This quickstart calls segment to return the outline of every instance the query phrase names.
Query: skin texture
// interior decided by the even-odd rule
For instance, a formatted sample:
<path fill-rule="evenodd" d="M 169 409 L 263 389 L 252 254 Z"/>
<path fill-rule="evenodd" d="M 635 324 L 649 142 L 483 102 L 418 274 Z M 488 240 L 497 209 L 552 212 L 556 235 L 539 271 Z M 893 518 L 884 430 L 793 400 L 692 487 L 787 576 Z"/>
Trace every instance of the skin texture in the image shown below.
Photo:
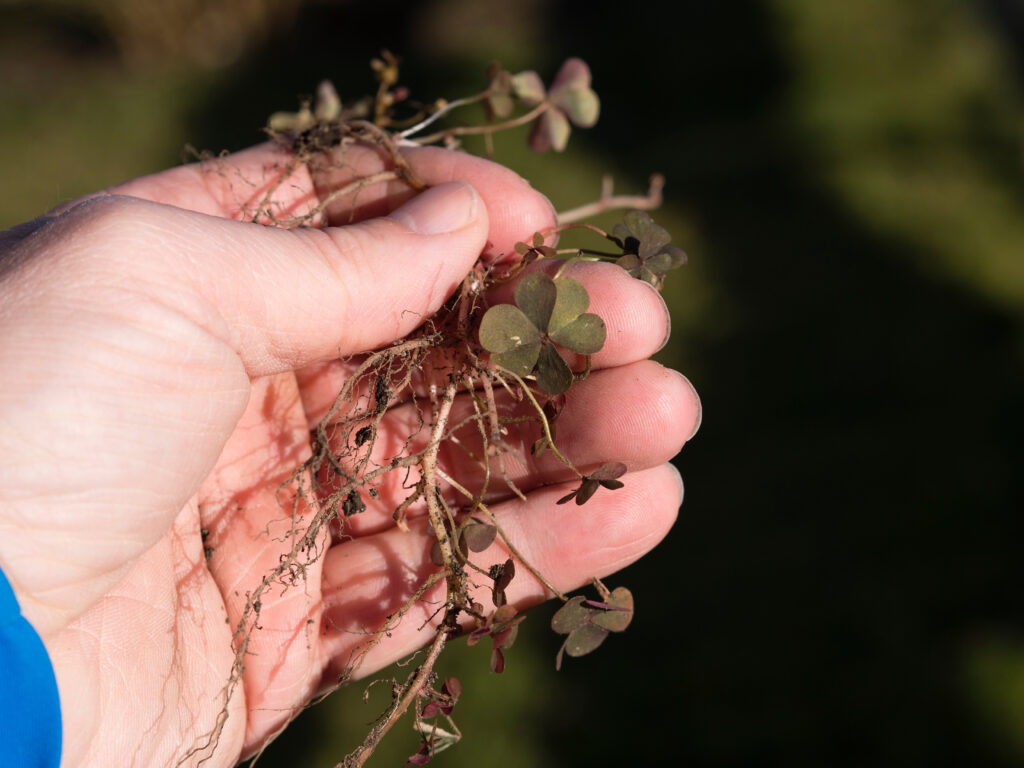
<path fill-rule="evenodd" d="M 233 658 L 230 635 L 250 591 L 284 551 L 291 502 L 279 485 L 309 454 L 309 432 L 351 370 L 339 357 L 378 347 L 406 334 L 443 302 L 483 250 L 496 258 L 555 219 L 549 203 L 517 175 L 487 161 L 439 149 L 409 150 L 411 167 L 432 189 L 415 199 L 401 184 L 382 185 L 330 206 L 323 229 L 281 230 L 246 221 L 287 158 L 266 144 L 201 167 L 175 168 L 60 207 L 42 218 L 0 234 L 0 543 L 0 562 L 27 618 L 41 634 L 55 666 L 62 706 L 65 766 L 172 766 L 214 725 Z M 577 265 L 570 273 L 585 285 L 610 331 L 592 376 L 572 391 L 559 427 L 560 444 L 582 468 L 618 459 L 629 467 L 624 490 L 599 494 L 584 508 L 553 503 L 574 485 L 549 459 L 510 467 L 529 500 L 494 498 L 492 508 L 523 552 L 562 591 L 621 568 L 650 550 L 672 526 L 683 492 L 677 473 L 666 463 L 698 427 L 700 402 L 684 377 L 646 360 L 666 339 L 669 321 L 661 296 L 609 265 Z M 379 626 L 429 570 L 423 511 L 411 509 L 409 534 L 392 527 L 385 498 L 357 517 L 345 542 L 323 541 L 327 554 L 308 570 L 303 587 L 266 595 L 243 678 L 216 746 L 188 758 L 185 765 L 230 766 L 259 747 L 343 668 L 360 636 L 338 630 Z M 385 166 L 378 152 L 353 146 L 347 172 L 297 172 L 276 192 L 283 212 L 301 215 L 352 172 L 370 173 Z M 418 629 L 433 607 L 424 606 L 367 656 L 359 674 L 367 675 L 429 641 L 432 631 Z M 509 589 L 510 601 L 523 608 L 548 596 L 524 570 Z M 381 439 L 396 438 L 413 417 L 408 406 L 395 406 L 384 421 Z M 472 475 L 453 452 L 441 459 L 445 472 Z M 508 441 L 526 446 L 535 436 L 511 433 Z M 497 543 L 480 562 L 505 559 Z"/>

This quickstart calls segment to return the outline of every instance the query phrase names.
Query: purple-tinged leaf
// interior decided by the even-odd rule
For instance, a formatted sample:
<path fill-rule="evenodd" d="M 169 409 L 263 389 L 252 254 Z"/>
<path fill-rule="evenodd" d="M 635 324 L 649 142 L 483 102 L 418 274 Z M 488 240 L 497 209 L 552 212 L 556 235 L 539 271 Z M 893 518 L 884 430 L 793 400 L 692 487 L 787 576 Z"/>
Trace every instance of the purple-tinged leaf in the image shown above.
<path fill-rule="evenodd" d="M 577 496 L 579 489 L 575 489 L 568 494 L 560 498 L 555 504 L 559 505 L 565 504 Z"/>
<path fill-rule="evenodd" d="M 626 473 L 627 469 L 626 465 L 621 462 L 607 462 L 588 476 L 597 480 L 614 480 L 620 477 Z"/>
<path fill-rule="evenodd" d="M 457 700 L 462 692 L 462 687 L 460 681 L 455 677 L 447 677 L 442 687 L 443 692 L 451 696 L 453 700 Z"/>
<path fill-rule="evenodd" d="M 493 542 L 497 533 L 496 527 L 488 524 L 472 522 L 465 526 L 460 537 L 465 552 L 466 547 L 470 551 L 479 553 L 485 551 Z"/>
<path fill-rule="evenodd" d="M 601 645 L 608 636 L 608 631 L 601 627 L 593 624 L 587 624 L 574 631 L 568 637 L 565 644 L 566 653 L 570 656 L 575 657 L 583 656 L 591 652 Z"/>
<path fill-rule="evenodd" d="M 505 657 L 501 649 L 494 647 L 492 651 L 490 659 L 490 668 L 492 672 L 500 674 L 505 670 Z"/>
<path fill-rule="evenodd" d="M 592 497 L 600 485 L 600 482 L 588 477 L 582 480 L 579 490 L 575 497 L 575 503 L 578 505 L 583 505 Z"/>
<path fill-rule="evenodd" d="M 558 152 L 563 151 L 567 145 L 571 129 L 569 121 L 562 112 L 554 108 L 549 108 L 533 124 L 528 141 L 529 147 L 536 152 L 543 152 L 553 149 Z"/>
<path fill-rule="evenodd" d="M 604 629 L 615 632 L 620 632 L 625 630 L 631 622 L 634 614 L 634 599 L 632 593 L 626 587 L 616 587 L 607 602 L 611 608 L 598 611 L 591 619 L 591 623 Z"/>
<path fill-rule="evenodd" d="M 553 616 L 551 622 L 551 629 L 559 634 L 567 634 L 586 624 L 589 620 L 591 613 L 583 604 L 585 599 L 581 594 L 569 599 Z"/>

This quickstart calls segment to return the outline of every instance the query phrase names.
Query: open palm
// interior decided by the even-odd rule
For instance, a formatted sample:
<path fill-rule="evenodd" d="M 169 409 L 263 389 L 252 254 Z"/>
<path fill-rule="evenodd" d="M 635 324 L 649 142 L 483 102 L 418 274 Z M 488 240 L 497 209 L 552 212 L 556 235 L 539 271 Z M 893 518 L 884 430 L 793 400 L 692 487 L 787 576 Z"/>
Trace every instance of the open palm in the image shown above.
<path fill-rule="evenodd" d="M 0 564 L 51 655 L 60 688 L 65 765 L 174 765 L 178 764 L 231 765 L 258 747 L 347 665 L 361 640 L 407 599 L 429 569 L 428 534 L 414 509 L 409 534 L 392 527 L 387 492 L 353 521 L 345 541 L 321 541 L 324 550 L 291 589 L 273 588 L 264 595 L 239 687 L 223 709 L 234 657 L 231 638 L 249 594 L 291 547 L 292 500 L 282 484 L 309 454 L 309 433 L 347 377 L 345 357 L 398 339 L 438 308 L 484 248 L 498 255 L 554 220 L 549 204 L 516 175 L 492 163 L 439 149 L 410 150 L 414 170 L 433 189 L 410 204 L 406 188 L 384 185 L 331 207 L 328 228 L 285 231 L 243 222 L 287 159 L 265 145 L 219 161 L 212 169 L 192 165 L 140 179 L 0 235 Z M 620 459 L 631 469 L 625 489 L 579 509 L 554 506 L 570 476 L 544 460 L 511 469 L 530 500 L 496 499 L 493 508 L 527 557 L 561 590 L 618 569 L 656 545 L 674 520 L 682 488 L 665 463 L 697 426 L 700 405 L 685 378 L 645 360 L 667 336 L 667 316 L 658 294 L 614 267 L 582 264 L 575 272 L 609 326 L 608 343 L 594 359 L 595 373 L 574 390 L 558 427 L 563 450 L 580 466 Z M 430 640 L 427 605 L 364 658 L 359 674 L 369 674 Z M 278 189 L 278 199 L 294 213 L 309 210 L 338 180 L 301 171 Z M 509 598 L 523 606 L 545 598 L 544 588 L 525 575 L 514 581 Z M 407 403 L 389 411 L 381 431 L 407 435 L 414 412 Z M 371 150 L 354 148 L 346 174 L 371 172 L 383 161 Z M 445 471 L 466 472 L 452 454 Z"/>

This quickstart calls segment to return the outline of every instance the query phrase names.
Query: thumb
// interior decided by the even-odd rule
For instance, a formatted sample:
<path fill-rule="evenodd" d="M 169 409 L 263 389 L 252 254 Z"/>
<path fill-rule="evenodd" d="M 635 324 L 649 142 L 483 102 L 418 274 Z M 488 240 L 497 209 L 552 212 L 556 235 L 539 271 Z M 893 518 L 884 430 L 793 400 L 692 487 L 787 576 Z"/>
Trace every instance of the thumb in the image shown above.
<path fill-rule="evenodd" d="M 436 311 L 458 286 L 485 247 L 488 230 L 487 210 L 472 187 L 462 182 L 449 182 L 427 190 L 386 217 L 342 227 L 278 229 L 214 218 L 204 219 L 209 228 L 224 230 L 214 259 L 206 253 L 189 261 L 202 267 L 194 276 L 196 287 L 215 307 L 219 317 L 210 325 L 235 349 L 251 377 L 299 368 L 310 363 L 376 348 L 410 332 Z M 208 249 L 211 239 L 190 238 L 190 250 Z"/>
<path fill-rule="evenodd" d="M 111 309 L 109 289 L 131 291 L 172 310 L 234 350 L 250 378 L 296 369 L 308 364 L 376 348 L 410 332 L 441 306 L 459 284 L 486 245 L 489 227 L 486 207 L 471 185 L 456 180 L 429 189 L 386 216 L 342 227 L 281 229 L 216 217 L 130 197 L 111 195 L 92 197 L 50 219 L 48 242 L 75 242 L 75 249 L 65 249 L 58 269 L 47 270 L 60 284 L 76 286 L 77 299 Z M 79 286 L 99 283 L 105 290 L 82 294 Z"/>

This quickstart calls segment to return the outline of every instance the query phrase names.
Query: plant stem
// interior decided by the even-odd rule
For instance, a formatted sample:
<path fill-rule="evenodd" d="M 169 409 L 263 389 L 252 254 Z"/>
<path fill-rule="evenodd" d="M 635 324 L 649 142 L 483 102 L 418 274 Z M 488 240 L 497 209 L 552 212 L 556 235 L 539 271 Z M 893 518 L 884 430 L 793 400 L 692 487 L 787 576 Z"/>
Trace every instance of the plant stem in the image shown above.
<path fill-rule="evenodd" d="M 346 758 L 344 762 L 338 764 L 335 768 L 358 768 L 366 763 L 381 740 L 405 713 L 420 693 L 432 674 L 434 665 L 445 646 L 448 638 L 448 632 L 440 626 L 430 647 L 426 658 L 406 684 L 403 695 L 393 703 L 384 720 L 372 729 L 360 747 Z"/>
<path fill-rule="evenodd" d="M 432 124 L 443 116 L 460 107 L 469 105 L 481 101 L 490 94 L 489 90 L 476 95 L 449 102 L 427 117 L 418 123 L 396 134 L 396 138 L 400 140 L 410 137 Z"/>
<path fill-rule="evenodd" d="M 665 182 L 664 177 L 660 174 L 655 174 L 650 177 L 647 195 L 614 195 L 610 175 L 603 178 L 602 193 L 598 201 L 583 205 L 558 214 L 558 224 L 566 224 L 586 219 L 610 209 L 629 208 L 644 210 L 649 210 L 659 207 L 663 200 L 662 192 Z"/>
<path fill-rule="evenodd" d="M 550 103 L 543 102 L 536 107 L 519 117 L 500 123 L 475 126 L 460 126 L 440 131 L 422 138 L 416 139 L 416 143 L 423 145 L 433 143 L 448 136 L 489 134 L 527 124 L 531 122 L 550 108 Z"/>

